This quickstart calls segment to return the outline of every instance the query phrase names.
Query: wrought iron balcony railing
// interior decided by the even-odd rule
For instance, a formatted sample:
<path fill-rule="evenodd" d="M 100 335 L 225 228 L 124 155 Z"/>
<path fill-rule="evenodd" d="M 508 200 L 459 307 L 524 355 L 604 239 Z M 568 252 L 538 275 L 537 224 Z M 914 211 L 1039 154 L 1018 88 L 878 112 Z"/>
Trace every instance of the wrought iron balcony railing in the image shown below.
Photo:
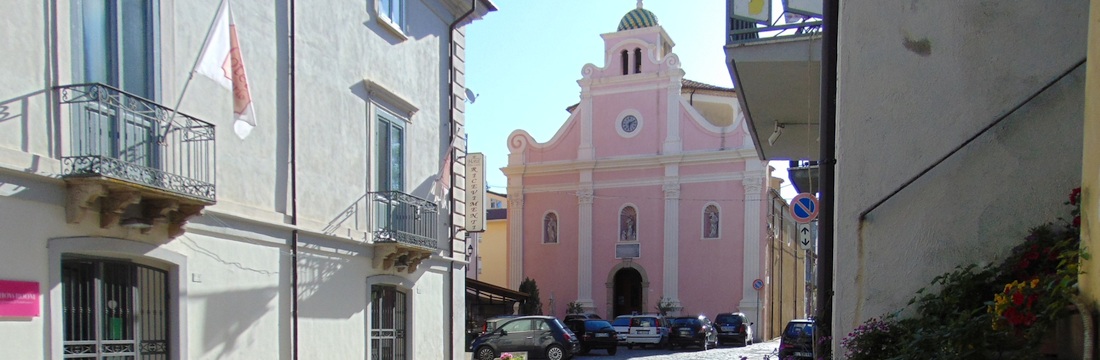
<path fill-rule="evenodd" d="M 438 207 L 436 203 L 397 191 L 370 192 L 368 198 L 374 202 L 374 214 L 375 221 L 373 234 L 375 243 L 396 243 L 416 246 L 433 250 L 438 249 Z"/>
<path fill-rule="evenodd" d="M 779 16 L 775 22 L 763 25 L 750 21 L 742 20 L 729 16 L 729 29 L 727 39 L 727 44 L 742 44 L 787 37 L 810 36 L 820 32 L 823 21 L 819 18 L 792 14 L 792 16 Z M 779 19 L 783 19 L 787 22 L 779 25 Z"/>
<path fill-rule="evenodd" d="M 62 155 L 62 177 L 106 177 L 149 187 L 211 203 L 215 202 L 215 130 L 213 125 L 113 87 L 101 84 L 77 84 L 57 87 L 60 103 L 68 112 L 69 145 Z"/>

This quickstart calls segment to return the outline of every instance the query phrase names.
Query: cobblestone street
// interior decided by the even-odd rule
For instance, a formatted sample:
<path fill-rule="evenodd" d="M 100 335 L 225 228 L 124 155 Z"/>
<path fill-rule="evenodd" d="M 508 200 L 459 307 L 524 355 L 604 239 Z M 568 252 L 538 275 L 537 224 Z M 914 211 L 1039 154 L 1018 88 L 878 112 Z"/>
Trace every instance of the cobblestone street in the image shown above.
<path fill-rule="evenodd" d="M 620 346 L 615 356 L 608 356 L 603 350 L 593 350 L 590 354 L 573 357 L 577 359 L 610 360 L 626 359 L 669 360 L 707 359 L 720 360 L 741 360 L 745 357 L 749 360 L 763 360 L 778 348 L 779 342 L 777 338 L 776 340 L 754 344 L 746 347 L 737 347 L 723 346 L 719 348 L 705 351 L 690 348 L 685 350 L 649 349 L 629 349 Z M 772 360 L 776 359 L 774 355 L 766 359 Z"/>

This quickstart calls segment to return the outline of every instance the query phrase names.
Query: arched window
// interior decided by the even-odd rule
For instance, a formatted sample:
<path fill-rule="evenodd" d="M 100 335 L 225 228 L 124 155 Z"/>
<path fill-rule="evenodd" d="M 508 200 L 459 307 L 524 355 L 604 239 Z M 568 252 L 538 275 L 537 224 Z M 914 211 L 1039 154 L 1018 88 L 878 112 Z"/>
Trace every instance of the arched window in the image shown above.
<path fill-rule="evenodd" d="M 627 206 L 622 209 L 620 215 L 620 234 L 619 241 L 637 241 L 637 212 L 635 208 L 631 206 Z"/>
<path fill-rule="evenodd" d="M 549 213 L 544 217 L 543 236 L 543 243 L 558 243 L 558 221 L 556 213 Z"/>
<path fill-rule="evenodd" d="M 714 239 L 719 237 L 720 231 L 720 215 L 718 207 L 714 205 L 708 205 L 704 210 L 703 223 L 702 221 L 703 229 L 703 238 L 707 238 Z"/>
<path fill-rule="evenodd" d="M 635 64 L 634 73 L 640 73 L 640 69 L 642 62 L 642 53 L 639 47 L 634 50 Z"/>
<path fill-rule="evenodd" d="M 621 57 L 622 73 L 623 75 L 627 75 L 629 70 L 629 66 L 628 51 L 624 49 L 621 53 Z"/>

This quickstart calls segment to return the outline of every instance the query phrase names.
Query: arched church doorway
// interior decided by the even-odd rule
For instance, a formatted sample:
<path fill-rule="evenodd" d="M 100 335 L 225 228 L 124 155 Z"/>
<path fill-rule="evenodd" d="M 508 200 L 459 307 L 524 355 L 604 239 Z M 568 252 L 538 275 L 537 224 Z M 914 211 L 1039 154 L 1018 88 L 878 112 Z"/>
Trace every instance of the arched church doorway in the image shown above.
<path fill-rule="evenodd" d="M 624 268 L 617 271 L 614 276 L 613 295 L 613 316 L 636 313 L 644 313 L 643 288 L 643 281 L 642 276 L 636 269 L 630 268 Z"/>

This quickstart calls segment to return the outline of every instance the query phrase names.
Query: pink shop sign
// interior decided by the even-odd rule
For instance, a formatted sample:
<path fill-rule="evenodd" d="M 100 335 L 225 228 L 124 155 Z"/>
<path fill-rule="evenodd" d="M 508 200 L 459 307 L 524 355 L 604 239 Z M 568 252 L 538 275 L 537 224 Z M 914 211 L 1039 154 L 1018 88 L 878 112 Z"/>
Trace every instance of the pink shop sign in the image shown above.
<path fill-rule="evenodd" d="M 39 282 L 33 282 L 0 280 L 0 317 L 35 317 L 39 316 L 40 306 Z"/>

